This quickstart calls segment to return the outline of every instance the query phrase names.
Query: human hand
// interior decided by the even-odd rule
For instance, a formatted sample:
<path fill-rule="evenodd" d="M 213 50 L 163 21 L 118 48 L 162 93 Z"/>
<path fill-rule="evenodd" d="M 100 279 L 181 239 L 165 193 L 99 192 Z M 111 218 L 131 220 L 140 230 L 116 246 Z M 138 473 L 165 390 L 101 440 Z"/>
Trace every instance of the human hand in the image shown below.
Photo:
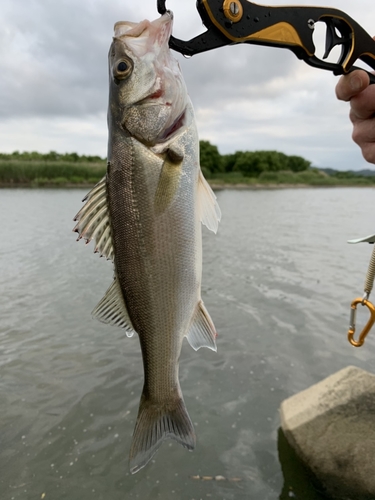
<path fill-rule="evenodd" d="M 350 101 L 350 119 L 353 124 L 353 131 L 352 138 L 360 147 L 365 160 L 375 164 L 375 85 L 370 85 L 370 80 L 368 74 L 364 71 L 358 69 L 347 75 L 341 77 L 336 87 L 336 95 L 338 99 L 345 101 Z"/>

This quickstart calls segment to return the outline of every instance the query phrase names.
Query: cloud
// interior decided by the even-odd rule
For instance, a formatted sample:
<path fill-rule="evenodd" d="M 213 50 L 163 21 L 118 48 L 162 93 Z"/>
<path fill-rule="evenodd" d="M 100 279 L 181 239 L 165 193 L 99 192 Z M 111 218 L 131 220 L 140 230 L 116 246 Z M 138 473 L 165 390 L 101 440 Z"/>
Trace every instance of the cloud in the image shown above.
<path fill-rule="evenodd" d="M 77 152 L 81 154 L 98 155 L 102 157 L 106 157 L 107 142 L 106 113 L 95 115 L 86 115 L 85 120 L 60 116 L 33 118 L 21 121 L 16 118 L 0 121 L 0 135 L 2 147 L 1 151 L 32 151 L 47 152 L 53 150 L 59 152 Z"/>
<path fill-rule="evenodd" d="M 62 0 L 58 2 L 43 0 L 3 0 L 0 30 L 0 150 L 76 151 L 81 153 L 106 155 L 106 113 L 108 94 L 107 71 L 107 54 L 116 21 L 157 18 L 156 0 L 114 0 L 110 2 L 103 0 Z M 286 50 L 244 44 L 223 48 L 187 59 L 177 54 L 196 112 L 200 136 L 217 144 L 223 153 L 243 149 L 274 149 L 306 157 L 317 165 L 338 168 L 362 168 L 365 164 L 356 145 L 351 140 L 351 127 L 348 117 L 348 105 L 337 101 L 333 92 L 337 79 L 329 73 L 311 68 Z M 204 31 L 193 0 L 167 0 L 167 5 L 175 14 L 175 37 L 189 39 Z M 355 4 L 348 0 L 330 0 L 329 5 L 345 11 L 369 31 L 375 33 L 375 5 L 373 0 L 361 0 Z M 288 2 L 272 0 L 272 5 L 293 4 L 310 6 L 311 0 Z M 318 29 L 318 36 L 325 36 Z"/>

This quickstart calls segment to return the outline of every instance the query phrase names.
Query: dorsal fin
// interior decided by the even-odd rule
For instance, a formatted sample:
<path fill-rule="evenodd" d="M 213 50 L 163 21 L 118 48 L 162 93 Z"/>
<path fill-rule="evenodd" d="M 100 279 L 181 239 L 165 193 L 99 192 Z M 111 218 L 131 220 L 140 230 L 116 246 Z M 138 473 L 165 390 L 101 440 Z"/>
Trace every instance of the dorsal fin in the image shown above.
<path fill-rule="evenodd" d="M 114 255 L 113 244 L 111 234 L 110 220 L 108 206 L 106 184 L 106 177 L 103 178 L 87 195 L 84 199 L 86 203 L 74 218 L 77 223 L 73 230 L 79 234 L 77 241 L 84 238 L 88 244 L 93 238 L 96 243 L 94 252 L 113 261 Z"/>
<path fill-rule="evenodd" d="M 198 189 L 198 198 L 200 218 L 201 222 L 210 230 L 216 233 L 218 229 L 218 225 L 221 219 L 221 211 L 217 202 L 216 197 L 214 193 L 204 177 L 200 170 Z"/>

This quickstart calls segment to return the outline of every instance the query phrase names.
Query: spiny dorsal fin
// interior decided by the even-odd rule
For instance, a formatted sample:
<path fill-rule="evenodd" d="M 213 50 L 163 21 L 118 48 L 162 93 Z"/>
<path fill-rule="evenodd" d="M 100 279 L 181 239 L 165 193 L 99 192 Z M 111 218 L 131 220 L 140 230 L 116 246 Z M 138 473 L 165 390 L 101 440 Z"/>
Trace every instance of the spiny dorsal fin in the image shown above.
<path fill-rule="evenodd" d="M 113 245 L 111 235 L 110 221 L 107 198 L 106 181 L 106 177 L 105 176 L 88 194 L 84 199 L 86 203 L 74 218 L 77 223 L 73 230 L 79 234 L 78 240 L 84 238 L 88 244 L 93 238 L 96 243 L 94 252 L 113 260 L 114 256 Z"/>
<path fill-rule="evenodd" d="M 113 283 L 107 291 L 105 295 L 93 311 L 92 315 L 102 322 L 108 324 L 124 328 L 128 337 L 132 337 L 135 332 L 124 301 L 118 281 L 115 277 Z"/>
<path fill-rule="evenodd" d="M 216 343 L 216 338 L 217 334 L 212 320 L 202 301 L 199 301 L 196 312 L 187 335 L 187 339 L 192 348 L 197 351 L 200 347 L 206 347 L 215 351 L 217 350 Z"/>
<path fill-rule="evenodd" d="M 160 174 L 159 180 L 155 195 L 155 209 L 157 214 L 163 213 L 173 201 L 178 190 L 182 169 L 183 154 L 170 148 L 167 152 Z"/>
<path fill-rule="evenodd" d="M 216 197 L 214 193 L 204 177 L 200 170 L 198 189 L 198 199 L 200 215 L 200 219 L 203 224 L 210 230 L 216 233 L 218 229 L 218 225 L 221 219 L 221 211 L 217 202 Z"/>

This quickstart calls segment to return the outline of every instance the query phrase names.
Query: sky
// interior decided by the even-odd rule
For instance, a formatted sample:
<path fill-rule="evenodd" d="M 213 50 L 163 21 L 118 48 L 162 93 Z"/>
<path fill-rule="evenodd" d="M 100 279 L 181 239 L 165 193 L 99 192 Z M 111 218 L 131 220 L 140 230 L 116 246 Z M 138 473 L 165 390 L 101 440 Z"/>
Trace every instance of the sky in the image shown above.
<path fill-rule="evenodd" d="M 106 117 L 108 100 L 107 55 L 112 38 L 114 22 L 123 20 L 136 22 L 146 19 L 153 20 L 159 16 L 154 0 L 2 0 L 0 25 L 0 152 L 25 151 L 47 152 L 53 150 L 62 153 L 69 152 L 106 157 L 107 143 L 107 128 Z M 304 157 L 317 167 L 344 170 L 359 170 L 372 167 L 362 158 L 360 150 L 351 139 L 352 127 L 348 117 L 349 104 L 338 101 L 335 96 L 335 88 L 338 78 L 329 72 L 311 68 L 288 50 L 242 44 L 219 49 L 187 59 L 177 54 L 195 110 L 200 139 L 208 140 L 217 146 L 222 154 L 243 150 L 275 150 Z M 193 0 L 167 0 L 167 7 L 174 12 L 174 36 L 186 40 L 204 31 Z M 375 0 L 327 0 L 327 5 L 344 11 L 359 23 L 370 35 L 375 35 Z M 325 40 L 325 31 L 319 22 L 314 35 L 319 57 Z M 267 5 L 316 5 L 313 0 L 300 1 L 268 0 Z"/>

